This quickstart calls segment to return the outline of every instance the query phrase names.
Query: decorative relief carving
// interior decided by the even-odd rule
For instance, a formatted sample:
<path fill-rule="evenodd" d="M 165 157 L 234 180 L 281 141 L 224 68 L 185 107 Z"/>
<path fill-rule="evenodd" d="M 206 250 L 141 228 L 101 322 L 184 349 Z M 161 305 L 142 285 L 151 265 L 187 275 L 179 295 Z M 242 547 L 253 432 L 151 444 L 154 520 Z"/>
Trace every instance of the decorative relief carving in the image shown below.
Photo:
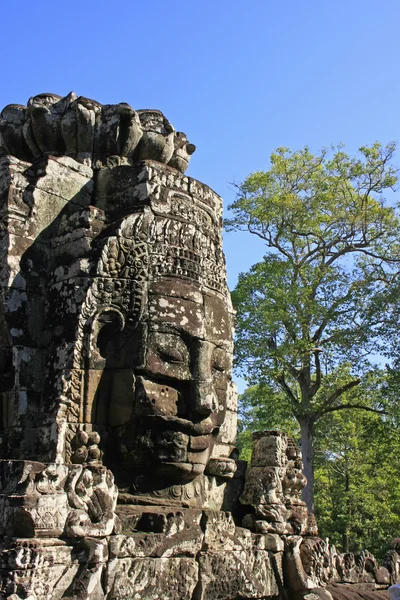
<path fill-rule="evenodd" d="M 114 529 L 116 517 L 115 512 L 118 492 L 112 473 L 106 467 L 78 465 L 70 468 L 69 475 L 65 487 L 71 510 L 68 515 L 65 526 L 66 535 L 73 538 L 100 537 L 110 536 Z"/>

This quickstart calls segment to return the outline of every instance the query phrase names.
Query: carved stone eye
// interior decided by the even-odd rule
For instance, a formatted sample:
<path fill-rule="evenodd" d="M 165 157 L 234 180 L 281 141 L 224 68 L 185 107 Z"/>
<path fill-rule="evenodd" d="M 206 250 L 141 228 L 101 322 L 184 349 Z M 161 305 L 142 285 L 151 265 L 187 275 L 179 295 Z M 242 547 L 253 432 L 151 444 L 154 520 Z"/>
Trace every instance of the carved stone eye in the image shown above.
<path fill-rule="evenodd" d="M 166 362 L 175 363 L 183 363 L 184 361 L 184 357 L 182 353 L 176 348 L 170 347 L 166 348 L 159 348 L 158 351 L 160 358 Z"/>
<path fill-rule="evenodd" d="M 229 367 L 229 361 L 224 351 L 218 348 L 216 348 L 213 353 L 212 358 L 211 365 L 213 370 L 222 373 L 226 371 Z"/>
<path fill-rule="evenodd" d="M 213 361 L 212 368 L 216 371 L 221 372 L 221 373 L 225 371 L 225 366 L 219 362 Z"/>

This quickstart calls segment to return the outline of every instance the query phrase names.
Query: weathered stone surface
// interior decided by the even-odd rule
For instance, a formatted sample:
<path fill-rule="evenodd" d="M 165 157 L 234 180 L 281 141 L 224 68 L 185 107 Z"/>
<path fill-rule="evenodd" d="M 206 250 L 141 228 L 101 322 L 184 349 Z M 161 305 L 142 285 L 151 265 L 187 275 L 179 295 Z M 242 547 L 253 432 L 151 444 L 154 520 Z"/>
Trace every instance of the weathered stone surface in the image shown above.
<path fill-rule="evenodd" d="M 196 556 L 204 547 L 205 527 L 211 540 L 210 526 L 203 524 L 201 511 L 187 507 L 220 509 L 229 497 L 237 500 L 240 479 L 235 476 L 237 466 L 232 454 L 236 432 L 236 394 L 231 382 L 233 312 L 227 288 L 221 233 L 222 200 L 208 187 L 183 175 L 195 147 L 158 110 L 135 111 L 126 104 L 103 105 L 71 93 L 66 98 L 44 93 L 30 99 L 27 107 L 13 105 L 5 108 L 0 121 L 0 245 L 1 261 L 0 350 L 0 444 L 4 460 L 0 462 L 1 536 L 30 536 L 32 540 L 60 537 L 71 540 L 65 564 L 76 565 L 70 578 L 62 576 L 53 597 L 78 598 L 124 597 L 132 592 L 112 576 L 116 568 L 133 570 L 132 594 L 158 595 L 158 587 L 139 573 L 165 574 L 165 597 L 171 597 L 170 588 L 182 589 L 178 598 L 190 597 L 199 577 Z M 23 583 L 6 593 L 36 594 L 35 584 Z M 121 489 L 119 508 L 112 474 L 111 468 Z M 225 495 L 228 481 L 235 480 L 234 495 Z M 250 546 L 251 532 L 240 533 L 239 538 Z"/>
<path fill-rule="evenodd" d="M 286 467 L 288 461 L 287 452 L 287 436 L 277 431 L 273 431 L 269 432 L 258 432 L 254 434 L 253 441 L 254 445 L 253 449 L 251 467 L 264 467 L 269 466 L 278 468 L 282 468 Z"/>
<path fill-rule="evenodd" d="M 76 561 L 77 555 L 72 559 L 73 548 L 58 539 L 22 539 L 10 540 L 1 548 L 0 561 L 0 570 L 1 584 L 0 593 L 2 598 L 25 598 L 58 600 L 74 579 L 79 567 Z"/>
<path fill-rule="evenodd" d="M 171 600 L 171 598 L 178 598 L 182 600 L 190 600 L 198 579 L 198 564 L 193 558 L 127 558 L 114 560 L 108 576 L 110 581 L 107 599 L 112 600 L 130 600 L 136 597 L 151 600 Z"/>
<path fill-rule="evenodd" d="M 314 588 L 313 590 L 305 592 L 302 593 L 298 596 L 299 600 L 333 600 L 333 598 L 329 591 L 323 588 Z"/>
<path fill-rule="evenodd" d="M 389 600 L 390 596 L 388 591 L 381 590 L 365 589 L 361 586 L 342 584 L 335 584 L 330 586 L 325 590 L 325 594 L 330 593 L 333 600 Z M 317 598 L 329 599 L 329 596 L 324 596 L 322 590 L 316 590 L 315 594 Z"/>
<path fill-rule="evenodd" d="M 168 535 L 187 530 L 195 529 L 199 529 L 202 515 L 202 511 L 198 509 L 191 509 L 173 508 L 171 505 L 166 507 L 124 504 L 119 504 L 116 511 L 120 520 L 122 533 L 147 532 L 162 533 Z"/>
<path fill-rule="evenodd" d="M 42 366 L 29 359 L 31 384 L 18 364 L 14 388 L 29 392 L 27 406 L 34 406 L 33 392 L 45 396 L 43 426 L 48 422 L 46 435 L 39 426 L 22 445 L 27 458 L 41 445 L 42 451 L 37 456 L 45 460 L 69 460 L 63 439 L 50 430 L 52 421 L 63 419 L 71 423 L 93 423 L 108 427 L 126 425 L 128 438 L 135 431 L 152 428 L 146 462 L 164 455 L 166 446 L 156 431 L 161 425 L 172 451 L 161 460 L 169 463 L 168 469 L 192 479 L 203 471 L 216 439 L 231 444 L 235 437 L 234 393 L 228 393 L 231 412 L 225 422 L 225 409 L 231 364 L 232 319 L 227 299 L 220 231 L 221 199 L 194 182 L 192 194 L 190 180 L 158 162 L 138 163 L 139 158 L 154 158 L 147 150 L 135 155 L 112 141 L 114 128 L 129 119 L 133 128 L 150 127 L 147 133 L 135 137 L 149 147 L 174 140 L 175 132 L 160 113 L 144 112 L 138 116 L 127 106 L 107 107 L 71 95 L 64 100 L 48 94 L 31 99 L 28 110 L 23 111 L 27 131 L 31 132 L 30 150 L 38 159 L 33 166 L 8 157 L 3 158 L 5 191 L 13 178 L 20 187 L 24 219 L 15 219 L 21 240 L 3 248 L 10 258 L 3 280 L 12 290 L 15 285 L 20 289 L 5 317 L 20 345 L 26 340 L 25 356 L 31 356 L 29 314 L 34 312 L 40 325 L 36 342 L 42 349 L 35 353 Z M 89 113 L 94 115 L 93 151 L 102 156 L 100 170 L 98 159 L 91 163 L 95 171 L 82 163 L 82 155 L 90 153 L 90 147 L 71 142 L 69 123 L 79 123 L 83 113 L 87 131 Z M 138 471 L 141 448 L 122 448 L 119 436 L 112 443 L 113 431 L 108 428 L 104 440 L 114 452 L 119 446 L 129 464 L 134 453 L 138 457 L 129 468 Z M 135 377 L 135 370 L 124 356 L 140 355 L 146 348 L 146 376 Z M 207 340 L 202 347 L 187 348 L 180 338 L 182 327 L 190 336 Z M 235 468 L 228 461 L 216 463 L 215 476 L 231 477 Z M 192 381 L 194 404 L 190 407 L 178 389 Z M 206 418 L 190 432 L 187 424 L 209 409 L 212 404 L 213 418 Z M 103 349 L 107 330 L 125 328 L 123 340 L 111 339 Z M 38 157 L 49 152 L 61 154 L 64 133 L 68 139 L 65 146 L 76 149 L 67 156 Z M 106 222 L 119 207 L 126 216 L 116 227 Z M 151 380 L 155 375 L 179 381 L 178 388 Z M 9 421 L 15 402 L 5 411 L 10 426 L 19 426 L 20 419 Z M 168 339 L 176 356 L 179 342 L 181 362 L 168 355 Z M 36 298 L 27 289 L 41 290 L 42 307 L 38 309 Z M 119 153 L 127 161 L 102 164 Z M 179 133 L 180 161 L 186 141 Z M 144 279 L 150 276 L 155 288 L 145 289 Z M 46 457 L 43 441 L 51 440 Z M 163 149 L 156 159 L 168 160 Z M 18 198 L 15 185 L 9 199 Z M 144 326 L 139 328 L 135 323 L 140 315 Z M 91 333 L 83 333 L 92 319 Z M 184 431 L 173 433 L 178 422 Z M 9 439 L 4 445 L 6 452 L 10 452 Z M 155 427 L 155 417 L 164 418 Z M 187 450 L 178 449 L 183 440 Z M 2 404 L 10 406 L 8 396 Z M 144 338 L 135 337 L 142 330 Z M 160 356 L 160 342 L 165 345 Z M 160 399 L 153 405 L 153 395 Z M 145 324 L 151 322 L 151 333 Z M 129 328 L 131 339 L 126 343 Z"/>
<path fill-rule="evenodd" d="M 95 165 L 129 163 L 133 161 L 152 159 L 172 166 L 179 171 L 184 172 L 195 149 L 182 132 L 177 132 L 160 111 L 154 110 L 142 110 L 137 112 L 125 103 L 114 105 L 102 105 L 90 99 L 78 97 L 72 91 L 65 99 L 53 94 L 40 94 L 29 99 L 27 108 L 17 105 L 9 105 L 2 110 L 0 122 L 0 150 L 2 154 L 8 154 L 24 160 L 31 160 L 43 154 L 61 155 L 66 154 L 73 157 L 78 161 Z"/>
<path fill-rule="evenodd" d="M 243 550 L 216 554 L 210 553 L 201 554 L 199 558 L 200 572 L 199 584 L 197 590 L 199 600 L 212 600 L 216 598 L 226 599 L 241 598 L 252 598 L 273 597 L 279 595 L 279 590 L 276 584 L 268 553 L 262 550 Z"/>
<path fill-rule="evenodd" d="M 306 534 L 311 523 L 315 524 L 315 520 L 310 519 L 305 503 L 301 500 L 301 492 L 307 483 L 302 471 L 301 453 L 292 440 L 288 439 L 286 435 L 276 431 L 270 432 L 259 432 L 254 435 L 254 452 L 251 465 L 247 472 L 244 492 L 240 497 L 242 504 L 254 506 L 254 513 L 246 516 L 243 523 L 261 533 L 294 534 Z"/>
<path fill-rule="evenodd" d="M 167 558 L 179 556 L 196 557 L 202 546 L 203 536 L 200 527 L 193 527 L 193 529 L 178 531 L 174 534 L 155 533 L 153 534 L 135 533 L 127 536 L 119 535 L 110 540 L 111 557 L 120 558 L 132 557 L 130 558 L 142 557 Z"/>
<path fill-rule="evenodd" d="M 265 549 L 274 552 L 283 552 L 284 548 L 284 543 L 281 536 L 280 536 L 276 534 L 266 534 L 262 537 L 264 537 Z"/>

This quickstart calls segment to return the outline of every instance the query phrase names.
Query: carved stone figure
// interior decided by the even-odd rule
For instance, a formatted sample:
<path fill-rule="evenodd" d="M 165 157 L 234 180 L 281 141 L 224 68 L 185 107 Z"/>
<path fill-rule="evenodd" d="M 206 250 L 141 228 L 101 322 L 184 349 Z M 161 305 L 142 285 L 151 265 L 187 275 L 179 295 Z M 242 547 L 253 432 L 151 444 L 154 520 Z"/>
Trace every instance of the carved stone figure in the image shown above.
<path fill-rule="evenodd" d="M 303 535 L 309 533 L 308 526 L 312 523 L 305 504 L 301 499 L 301 492 L 307 483 L 302 471 L 301 453 L 293 441 L 284 434 L 278 431 L 269 431 L 253 433 L 254 448 L 250 467 L 247 472 L 245 488 L 241 498 L 241 503 L 255 507 L 255 512 L 245 516 L 243 524 L 252 528 L 261 533 L 272 532 L 270 533 Z M 313 534 L 317 534 L 314 524 Z"/>
<path fill-rule="evenodd" d="M 207 187 L 182 175 L 195 148 L 159 111 L 135 111 L 127 105 L 105 106 L 71 94 L 65 98 L 45 93 L 30 99 L 27 107 L 5 107 L 0 124 L 3 151 L 20 159 L 2 158 L 5 182 L 13 180 L 3 210 L 7 236 L 2 243 L 5 257 L 3 317 L 4 376 L 8 379 L 3 395 L 3 456 L 13 456 L 17 445 L 21 446 L 22 457 L 67 463 L 84 462 L 86 451 L 104 453 L 104 461 L 113 469 L 120 488 L 133 496 L 155 494 L 177 502 L 204 504 L 210 483 L 203 476 L 214 451 L 212 467 L 219 477 L 231 478 L 236 465 L 229 458 L 235 435 L 235 401 L 231 383 L 232 315 L 225 279 L 225 268 L 221 245 L 221 199 Z M 85 425 L 102 436 L 102 448 L 98 451 L 76 443 L 75 432 Z M 17 364 L 29 363 L 15 373 L 11 354 L 19 353 Z M 26 419 L 29 436 L 14 428 Z M 38 330 L 32 331 L 33 314 L 38 322 Z M 34 160 L 32 166 L 22 159 Z"/>

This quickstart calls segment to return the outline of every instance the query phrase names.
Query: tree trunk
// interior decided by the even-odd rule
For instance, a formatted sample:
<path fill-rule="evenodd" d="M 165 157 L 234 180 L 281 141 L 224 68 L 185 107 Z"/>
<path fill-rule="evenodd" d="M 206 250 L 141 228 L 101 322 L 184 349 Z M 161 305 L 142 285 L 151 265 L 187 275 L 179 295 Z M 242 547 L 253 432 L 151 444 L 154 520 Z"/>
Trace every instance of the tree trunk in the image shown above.
<path fill-rule="evenodd" d="M 307 485 L 303 490 L 302 496 L 307 505 L 308 510 L 314 514 L 314 467 L 313 463 L 314 459 L 314 418 L 310 416 L 306 415 L 298 417 L 301 430 L 301 448 L 304 467 L 304 474 L 307 479 Z"/>
<path fill-rule="evenodd" d="M 347 517 L 345 525 L 345 532 L 343 536 L 343 548 L 345 552 L 349 552 L 349 531 L 350 527 L 349 526 L 351 522 L 351 508 L 349 500 L 350 482 L 348 463 L 347 458 L 346 460 L 345 484 L 346 509 L 347 513 Z"/>

